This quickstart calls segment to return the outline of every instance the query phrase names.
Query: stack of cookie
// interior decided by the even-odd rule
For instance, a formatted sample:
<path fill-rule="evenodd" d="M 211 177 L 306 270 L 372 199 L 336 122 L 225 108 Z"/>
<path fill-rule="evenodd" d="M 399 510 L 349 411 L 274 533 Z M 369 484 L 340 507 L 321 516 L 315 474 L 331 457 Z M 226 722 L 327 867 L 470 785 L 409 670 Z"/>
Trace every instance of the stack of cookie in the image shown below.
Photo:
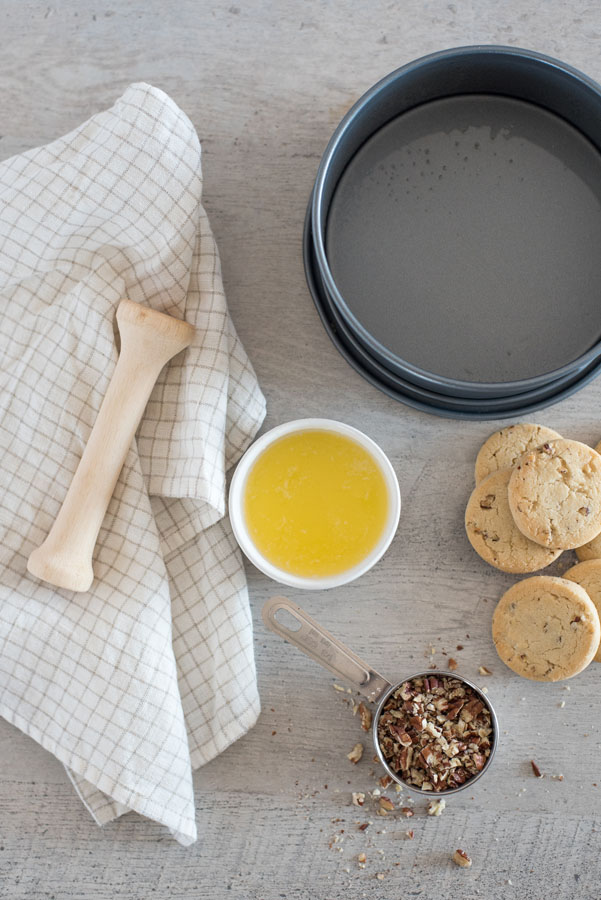
<path fill-rule="evenodd" d="M 486 562 L 506 572 L 514 574 L 524 574 L 540 570 L 555 560 L 562 553 L 560 548 L 541 544 L 529 538 L 518 526 L 514 519 L 509 502 L 509 485 L 515 466 L 524 454 L 552 441 L 560 439 L 560 435 L 548 428 L 534 425 L 522 424 L 506 428 L 492 435 L 485 443 L 478 454 L 475 469 L 476 486 L 469 499 L 465 517 L 465 525 L 468 538 L 476 551 Z"/>
<path fill-rule="evenodd" d="M 601 558 L 601 454 L 582 443 L 564 439 L 550 428 L 529 424 L 520 424 L 503 429 L 490 437 L 481 449 L 476 462 L 476 486 L 468 502 L 465 519 L 466 531 L 471 544 L 483 559 L 504 572 L 526 574 L 540 570 L 552 562 L 565 550 L 575 550 L 581 562 L 567 571 L 563 578 L 544 576 L 529 578 L 515 585 L 501 599 L 493 618 L 493 638 L 502 661 L 521 675 L 535 680 L 554 681 L 576 675 L 596 657 L 600 662 Z"/>

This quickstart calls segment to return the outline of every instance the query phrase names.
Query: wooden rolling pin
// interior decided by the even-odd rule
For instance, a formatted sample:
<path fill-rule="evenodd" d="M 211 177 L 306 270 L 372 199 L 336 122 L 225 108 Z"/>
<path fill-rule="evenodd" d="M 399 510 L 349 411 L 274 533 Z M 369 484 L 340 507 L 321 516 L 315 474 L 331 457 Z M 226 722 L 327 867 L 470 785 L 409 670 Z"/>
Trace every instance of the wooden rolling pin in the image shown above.
<path fill-rule="evenodd" d="M 161 370 L 169 360 L 192 342 L 196 330 L 187 323 L 125 299 L 118 306 L 117 319 L 121 340 L 121 351 L 111 380 L 83 454 L 59 513 L 45 541 L 30 554 L 27 567 L 31 574 L 55 586 L 81 592 L 89 590 L 93 580 L 92 556 L 101 525 L 120 473 L 153 387 Z"/>

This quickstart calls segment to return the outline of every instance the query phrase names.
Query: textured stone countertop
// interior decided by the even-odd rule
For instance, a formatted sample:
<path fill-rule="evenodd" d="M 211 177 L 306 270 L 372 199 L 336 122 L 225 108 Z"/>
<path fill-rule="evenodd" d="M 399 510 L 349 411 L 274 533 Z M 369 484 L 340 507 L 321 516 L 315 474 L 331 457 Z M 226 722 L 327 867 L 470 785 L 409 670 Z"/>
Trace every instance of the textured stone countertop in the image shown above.
<path fill-rule="evenodd" d="M 496 424 L 448 421 L 413 411 L 384 396 L 359 377 L 338 354 L 320 324 L 305 284 L 301 252 L 303 216 L 320 157 L 337 121 L 365 89 L 397 66 L 435 49 L 477 43 L 511 44 L 547 52 L 601 79 L 601 6 L 581 0 L 454 0 L 371 0 L 264 0 L 0 0 L 0 158 L 49 141 L 113 102 L 128 83 L 144 79 L 166 90 L 189 115 L 203 142 L 206 206 L 218 240 L 231 313 L 269 400 L 266 427 L 304 415 L 338 418 L 367 431 L 390 454 L 404 495 L 400 529 L 387 555 L 371 572 L 349 587 L 311 594 L 289 594 L 377 669 L 390 677 L 418 669 L 431 656 L 441 668 L 448 653 L 458 658 L 458 672 L 481 683 L 479 665 L 493 670 L 486 682 L 501 721 L 501 743 L 493 771 L 476 786 L 448 800 L 443 816 L 429 818 L 420 799 L 410 822 L 395 812 L 384 818 L 351 805 L 351 791 L 372 791 L 379 773 L 368 749 L 356 767 L 346 757 L 362 733 L 344 692 L 334 691 L 329 675 L 262 627 L 258 610 L 278 587 L 248 565 L 263 713 L 253 731 L 195 776 L 200 841 L 184 850 L 160 828 L 132 814 L 100 830 L 86 813 L 59 763 L 17 730 L 0 720 L 0 897 L 10 900 L 180 900 L 361 900 L 516 898 L 523 900 L 599 900 L 601 889 L 599 833 L 601 718 L 599 711 L 601 667 L 595 664 L 567 685 L 539 685 L 520 680 L 499 662 L 490 639 L 490 621 L 495 602 L 514 579 L 488 567 L 470 550 L 462 523 L 477 449 Z M 601 380 L 537 417 L 564 435 L 595 444 L 601 437 Z M 474 858 L 471 870 L 460 869 L 449 860 L 457 846 Z M 529 760 L 534 759 L 546 777 L 535 779 Z"/>

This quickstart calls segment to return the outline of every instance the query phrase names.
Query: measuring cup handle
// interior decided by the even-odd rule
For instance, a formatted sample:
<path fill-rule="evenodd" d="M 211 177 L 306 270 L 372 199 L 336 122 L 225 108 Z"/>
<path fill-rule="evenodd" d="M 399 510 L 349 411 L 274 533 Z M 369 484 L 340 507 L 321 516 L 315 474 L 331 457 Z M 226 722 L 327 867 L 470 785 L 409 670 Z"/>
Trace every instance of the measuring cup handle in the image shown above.
<path fill-rule="evenodd" d="M 388 681 L 364 662 L 314 620 L 296 604 L 284 597 L 277 596 L 269 599 L 263 606 L 262 617 L 267 628 L 294 645 L 312 659 L 334 674 L 354 687 L 371 702 L 376 702 L 391 685 Z M 294 630 L 287 627 L 276 619 L 276 613 L 280 610 L 284 610 L 300 624 L 299 628 Z"/>

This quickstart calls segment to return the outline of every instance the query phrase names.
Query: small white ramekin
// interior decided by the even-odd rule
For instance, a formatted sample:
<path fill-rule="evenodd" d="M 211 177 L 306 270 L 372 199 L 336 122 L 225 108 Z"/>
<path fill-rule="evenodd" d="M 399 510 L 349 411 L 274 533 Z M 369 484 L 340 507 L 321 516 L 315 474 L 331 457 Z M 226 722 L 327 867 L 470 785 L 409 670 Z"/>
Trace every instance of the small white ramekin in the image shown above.
<path fill-rule="evenodd" d="M 325 589 L 339 586 L 353 581 L 371 569 L 387 550 L 396 532 L 400 516 L 401 500 L 399 485 L 395 472 L 388 458 L 377 444 L 363 433 L 353 427 L 334 420 L 315 418 L 306 418 L 285 423 L 272 429 L 260 437 L 246 452 L 238 464 L 231 481 L 229 496 L 229 514 L 234 534 L 241 549 L 251 562 L 262 572 L 279 583 L 292 587 L 310 590 Z M 326 430 L 351 438 L 370 453 L 384 477 L 388 493 L 388 516 L 381 538 L 368 556 L 355 566 L 341 573 L 324 577 L 304 577 L 294 575 L 275 566 L 260 553 L 251 538 L 246 525 L 244 510 L 244 497 L 247 478 L 256 460 L 274 441 L 291 433 L 310 429 Z"/>

